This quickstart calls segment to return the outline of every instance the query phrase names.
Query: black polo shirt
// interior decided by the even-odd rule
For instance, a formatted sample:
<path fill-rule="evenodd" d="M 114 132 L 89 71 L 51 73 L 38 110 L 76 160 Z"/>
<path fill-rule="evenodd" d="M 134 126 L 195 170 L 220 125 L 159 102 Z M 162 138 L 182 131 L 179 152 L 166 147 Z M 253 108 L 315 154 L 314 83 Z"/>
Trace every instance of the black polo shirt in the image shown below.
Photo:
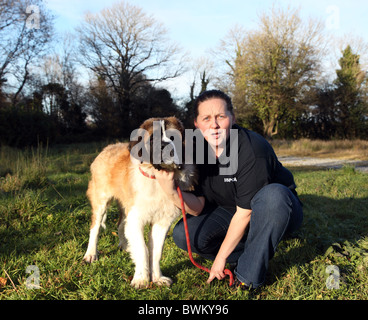
<path fill-rule="evenodd" d="M 296 194 L 296 187 L 293 176 L 289 170 L 284 167 L 278 160 L 272 147 L 263 137 L 252 131 L 242 128 L 237 125 L 233 125 L 232 129 L 237 129 L 238 138 L 237 145 L 238 155 L 237 168 L 235 173 L 228 175 L 219 174 L 221 167 L 227 167 L 231 165 L 230 161 L 224 163 L 223 155 L 228 157 L 231 150 L 230 137 L 227 142 L 226 154 L 221 155 L 219 159 L 207 161 L 209 153 L 213 158 L 212 150 L 205 141 L 205 164 L 198 164 L 199 176 L 199 187 L 194 194 L 206 197 L 206 204 L 224 207 L 231 212 L 235 213 L 237 206 L 246 209 L 251 209 L 251 201 L 255 194 L 263 187 L 271 183 L 279 183 L 284 185 L 289 188 Z M 211 165 L 215 161 L 217 162 Z"/>

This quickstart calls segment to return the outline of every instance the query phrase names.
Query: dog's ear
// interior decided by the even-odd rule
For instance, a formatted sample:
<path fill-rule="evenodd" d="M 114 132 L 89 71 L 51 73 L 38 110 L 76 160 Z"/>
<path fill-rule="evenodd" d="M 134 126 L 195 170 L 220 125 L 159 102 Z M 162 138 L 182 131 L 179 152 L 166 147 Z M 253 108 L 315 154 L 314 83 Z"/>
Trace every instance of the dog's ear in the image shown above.
<path fill-rule="evenodd" d="M 155 119 L 154 118 L 150 118 L 150 119 L 145 120 L 140 126 L 139 128 L 134 131 L 138 134 L 137 139 L 135 139 L 130 141 L 128 147 L 129 152 L 131 152 L 132 148 L 142 141 L 143 137 L 144 134 L 152 135 L 152 126 L 153 122 Z M 142 150 L 139 151 L 137 156 L 142 157 Z"/>
<path fill-rule="evenodd" d="M 184 126 L 182 122 L 177 118 L 174 116 L 170 117 L 168 117 L 164 119 L 165 121 L 165 125 L 167 128 L 171 128 L 174 129 L 179 130 L 182 135 L 184 134 Z"/>
<path fill-rule="evenodd" d="M 130 153 L 131 151 L 135 145 L 136 145 L 141 142 L 143 138 L 142 137 L 138 137 L 138 140 L 136 141 L 130 141 L 128 145 L 128 149 Z M 138 152 L 138 156 L 141 157 L 142 157 L 142 150 L 141 148 Z"/>

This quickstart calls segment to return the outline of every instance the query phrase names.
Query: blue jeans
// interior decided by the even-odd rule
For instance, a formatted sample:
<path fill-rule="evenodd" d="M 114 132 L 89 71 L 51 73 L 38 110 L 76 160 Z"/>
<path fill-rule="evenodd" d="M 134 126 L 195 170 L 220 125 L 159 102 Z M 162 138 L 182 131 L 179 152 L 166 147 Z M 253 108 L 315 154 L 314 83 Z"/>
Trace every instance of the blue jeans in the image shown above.
<path fill-rule="evenodd" d="M 303 218 L 302 206 L 298 198 L 286 187 L 280 184 L 269 184 L 258 191 L 251 201 L 251 205 L 252 213 L 248 229 L 243 238 L 228 258 L 226 262 L 233 263 L 237 263 L 235 274 L 240 281 L 255 288 L 263 284 L 268 268 L 269 261 L 275 254 L 277 247 L 283 236 L 297 230 L 301 225 Z M 212 207 L 206 206 L 198 217 L 187 215 L 188 226 L 192 251 L 207 259 L 214 260 L 223 241 L 234 213 L 221 207 Z M 187 251 L 187 246 L 182 218 L 173 229 L 173 237 L 176 244 L 180 248 Z"/>

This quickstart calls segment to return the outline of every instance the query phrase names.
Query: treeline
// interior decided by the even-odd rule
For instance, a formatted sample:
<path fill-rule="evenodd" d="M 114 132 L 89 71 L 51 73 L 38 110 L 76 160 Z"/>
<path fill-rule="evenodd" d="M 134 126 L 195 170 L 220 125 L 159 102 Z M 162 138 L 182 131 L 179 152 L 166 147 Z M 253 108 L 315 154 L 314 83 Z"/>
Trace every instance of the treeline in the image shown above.
<path fill-rule="evenodd" d="M 33 92 L 32 97 L 24 98 L 15 106 L 3 101 L 0 108 L 0 144 L 19 147 L 36 146 L 40 143 L 44 144 L 83 142 L 96 141 L 108 139 L 125 139 L 133 129 L 137 128 L 144 120 L 150 117 L 158 117 L 173 115 L 183 119 L 183 113 L 181 108 L 175 104 L 169 92 L 165 89 L 158 89 L 147 84 L 143 90 L 132 97 L 129 117 L 123 115 L 116 98 L 103 81 L 97 81 L 84 96 L 85 104 L 74 101 L 70 93 L 64 87 L 57 83 L 51 83 L 42 87 L 40 92 Z"/>
<path fill-rule="evenodd" d="M 306 101 L 299 106 L 299 111 L 296 107 L 291 114 L 280 112 L 281 116 L 275 111 L 275 121 L 271 124 L 273 132 L 265 132 L 261 117 L 257 117 L 257 113 L 253 110 L 250 116 L 246 115 L 243 119 L 246 125 L 251 125 L 269 137 L 276 136 L 277 138 L 294 139 L 304 138 L 315 139 L 368 139 L 368 117 L 367 74 L 361 68 L 359 61 L 359 55 L 353 53 L 351 47 L 349 46 L 343 51 L 343 55 L 339 61 L 340 69 L 336 70 L 336 79 L 331 83 L 327 83 L 323 85 L 310 87 L 307 94 Z"/>
<path fill-rule="evenodd" d="M 327 80 L 321 76 L 323 59 L 326 54 L 321 24 L 316 22 L 303 22 L 298 10 L 288 10 L 275 9 L 260 16 L 259 28 L 255 30 L 233 29 L 211 56 L 194 63 L 188 63 L 179 47 L 167 37 L 167 32 L 163 26 L 140 8 L 122 1 L 95 14 L 87 14 L 79 27 L 56 44 L 52 16 L 41 0 L 3 0 L 0 5 L 0 143 L 20 147 L 42 143 L 69 142 L 128 138 L 131 131 L 147 118 L 174 115 L 182 119 L 186 127 L 192 126 L 193 100 L 202 91 L 213 87 L 222 89 L 232 96 L 238 123 L 269 137 L 295 139 L 300 138 L 339 139 L 368 138 L 367 75 L 361 63 L 359 53 L 347 45 L 342 52 L 334 79 Z M 162 81 L 176 78 L 192 69 L 192 83 L 188 88 L 188 97 L 180 102 L 175 101 L 168 90 L 160 86 Z"/>

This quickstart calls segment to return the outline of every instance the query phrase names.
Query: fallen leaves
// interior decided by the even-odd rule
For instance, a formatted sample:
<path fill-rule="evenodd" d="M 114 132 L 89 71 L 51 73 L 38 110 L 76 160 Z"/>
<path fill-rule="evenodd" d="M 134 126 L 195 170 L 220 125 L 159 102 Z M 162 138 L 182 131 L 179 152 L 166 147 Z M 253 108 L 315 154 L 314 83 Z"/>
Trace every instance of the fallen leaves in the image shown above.
<path fill-rule="evenodd" d="M 6 286 L 7 280 L 8 279 L 0 277 L 0 289 Z"/>

